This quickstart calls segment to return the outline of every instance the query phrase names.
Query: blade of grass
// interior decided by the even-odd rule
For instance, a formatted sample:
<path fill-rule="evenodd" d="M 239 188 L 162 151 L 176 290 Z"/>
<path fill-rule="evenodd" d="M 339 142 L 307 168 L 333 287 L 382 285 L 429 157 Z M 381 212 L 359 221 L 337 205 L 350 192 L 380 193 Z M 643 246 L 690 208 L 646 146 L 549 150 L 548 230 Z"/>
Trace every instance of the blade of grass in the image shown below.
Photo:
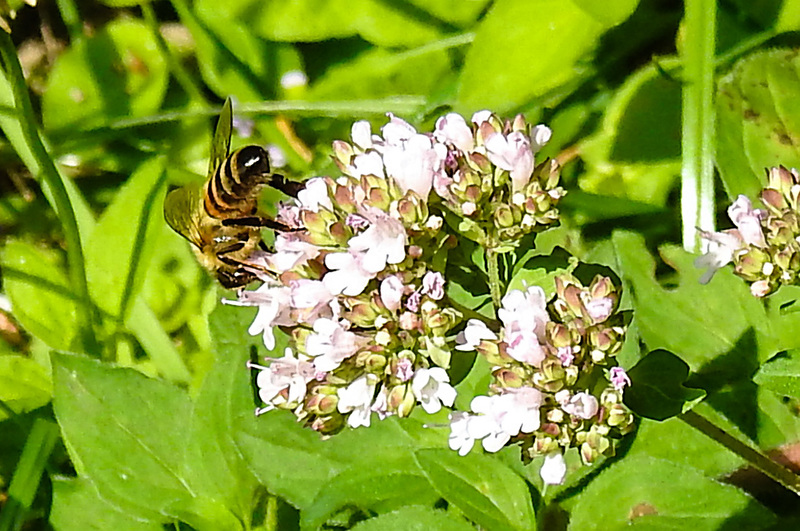
<path fill-rule="evenodd" d="M 46 183 L 52 195 L 52 202 L 61 223 L 66 242 L 71 286 L 81 302 L 78 307 L 81 318 L 82 343 L 86 352 L 99 354 L 99 346 L 94 332 L 95 315 L 89 294 L 85 271 L 81 237 L 73 205 L 65 183 L 67 179 L 59 173 L 45 147 L 36 126 L 36 120 L 14 44 L 7 33 L 0 31 L 0 55 L 3 61 L 4 71 L 11 86 L 22 134 L 30 154 L 36 162 L 36 166 L 28 169 Z"/>
<path fill-rule="evenodd" d="M 22 528 L 26 512 L 30 509 L 50 454 L 59 436 L 59 430 L 56 424 L 48 420 L 37 418 L 28 436 L 8 490 L 8 499 L 0 513 L 0 531 L 15 531 Z"/>
<path fill-rule="evenodd" d="M 685 36 L 682 51 L 683 65 L 682 116 L 682 178 L 681 201 L 683 246 L 687 251 L 696 252 L 700 250 L 697 226 L 707 230 L 714 230 L 714 205 L 713 174 L 714 110 L 713 104 L 716 21 L 716 0 L 685 0 Z"/>

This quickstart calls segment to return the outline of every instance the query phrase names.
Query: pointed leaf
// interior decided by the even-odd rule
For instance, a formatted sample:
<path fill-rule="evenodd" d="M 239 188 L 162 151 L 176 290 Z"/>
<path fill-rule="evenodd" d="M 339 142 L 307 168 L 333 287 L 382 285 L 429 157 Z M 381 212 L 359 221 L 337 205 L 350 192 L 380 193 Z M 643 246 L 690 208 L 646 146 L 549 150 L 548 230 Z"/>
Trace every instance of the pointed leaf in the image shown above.
<path fill-rule="evenodd" d="M 640 416 L 657 420 L 663 420 L 680 414 L 690 409 L 696 403 L 704 398 L 706 393 L 702 390 L 685 387 L 683 383 L 689 375 L 689 366 L 675 355 L 665 350 L 657 350 L 649 353 L 632 368 L 628 372 L 632 385 L 625 391 L 624 398 L 625 404 Z"/>
<path fill-rule="evenodd" d="M 487 529 L 535 529 L 534 513 L 528 489 L 524 481 L 499 460 L 477 454 L 469 454 L 463 457 L 452 451 L 445 449 L 429 449 L 416 452 L 417 460 L 433 486 L 447 501 L 455 506 L 471 520 Z"/>

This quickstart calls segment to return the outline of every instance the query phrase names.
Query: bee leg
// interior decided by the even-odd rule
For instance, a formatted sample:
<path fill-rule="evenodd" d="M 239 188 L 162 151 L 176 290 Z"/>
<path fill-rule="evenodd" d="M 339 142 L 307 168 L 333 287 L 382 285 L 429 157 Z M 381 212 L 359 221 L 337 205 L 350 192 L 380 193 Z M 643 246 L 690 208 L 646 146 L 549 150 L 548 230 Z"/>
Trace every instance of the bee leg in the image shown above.
<path fill-rule="evenodd" d="M 228 219 L 222 219 L 222 226 L 241 227 L 264 227 L 284 232 L 296 232 L 304 229 L 302 229 L 289 227 L 289 226 L 273 219 L 257 216 L 249 216 L 245 217 Z"/>
<path fill-rule="evenodd" d="M 305 183 L 301 183 L 289 180 L 287 180 L 282 174 L 272 174 L 270 178 L 271 179 L 270 186 L 279 190 L 288 196 L 296 198 L 299 192 L 305 187 Z"/>

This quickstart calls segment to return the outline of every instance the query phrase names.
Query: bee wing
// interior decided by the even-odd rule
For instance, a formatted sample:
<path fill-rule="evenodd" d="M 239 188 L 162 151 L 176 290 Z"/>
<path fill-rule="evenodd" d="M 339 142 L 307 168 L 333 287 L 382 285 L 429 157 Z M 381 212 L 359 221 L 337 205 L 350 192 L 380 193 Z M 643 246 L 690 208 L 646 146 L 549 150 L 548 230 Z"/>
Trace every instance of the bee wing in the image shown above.
<path fill-rule="evenodd" d="M 208 177 L 211 177 L 217 168 L 227 157 L 229 153 L 232 133 L 232 102 L 229 96 L 224 104 L 217 123 L 215 133 L 211 144 L 209 164 Z"/>
<path fill-rule="evenodd" d="M 167 195 L 164 202 L 164 216 L 167 223 L 171 228 L 197 247 L 201 247 L 200 229 L 198 225 L 201 213 L 199 210 L 202 206 L 202 191 L 200 187 L 189 185 L 170 191 Z"/>

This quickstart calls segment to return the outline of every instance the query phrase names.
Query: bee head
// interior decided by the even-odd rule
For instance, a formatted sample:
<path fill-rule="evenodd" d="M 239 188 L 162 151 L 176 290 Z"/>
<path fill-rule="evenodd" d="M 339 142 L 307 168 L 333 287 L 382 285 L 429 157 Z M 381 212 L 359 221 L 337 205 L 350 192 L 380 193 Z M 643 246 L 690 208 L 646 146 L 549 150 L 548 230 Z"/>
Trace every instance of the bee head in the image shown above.
<path fill-rule="evenodd" d="M 238 175 L 246 175 L 261 176 L 270 173 L 270 166 L 267 151 L 261 147 L 256 145 L 252 145 L 241 148 L 234 154 L 235 158 L 234 162 Z"/>

